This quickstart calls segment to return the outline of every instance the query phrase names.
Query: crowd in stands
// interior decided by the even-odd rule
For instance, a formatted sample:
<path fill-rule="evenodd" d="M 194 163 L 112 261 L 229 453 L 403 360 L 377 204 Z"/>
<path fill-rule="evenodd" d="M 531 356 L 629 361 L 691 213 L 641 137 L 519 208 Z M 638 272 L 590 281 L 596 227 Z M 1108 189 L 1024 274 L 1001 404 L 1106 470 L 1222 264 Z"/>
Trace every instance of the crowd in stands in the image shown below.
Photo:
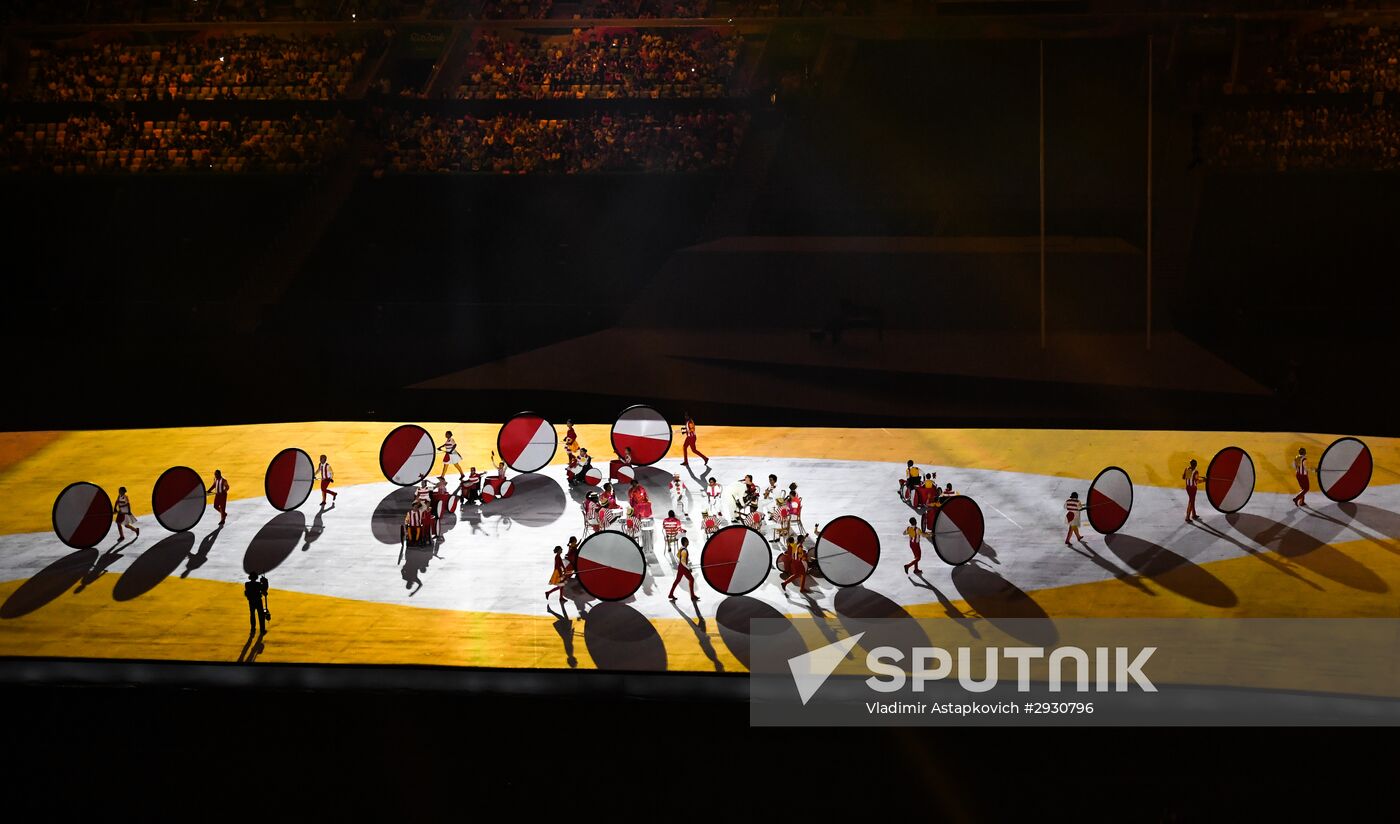
<path fill-rule="evenodd" d="M 566 119 L 542 119 L 526 114 L 504 114 L 486 117 L 445 117 L 397 112 L 381 114 L 378 120 L 381 154 L 376 166 L 378 172 L 425 173 L 568 174 L 599 172 L 689 172 L 717 170 L 733 163 L 749 119 L 746 113 L 702 111 L 666 115 L 604 113 L 598 112 Z"/>
<path fill-rule="evenodd" d="M 133 101 L 158 100 L 263 99 L 326 100 L 341 97 L 367 51 L 364 41 L 348 42 L 334 36 L 303 36 L 281 37 L 243 35 L 231 37 L 189 37 L 157 44 L 109 41 L 78 47 L 32 47 L 29 52 L 29 99 L 40 101 Z"/>
<path fill-rule="evenodd" d="M 410 12 L 413 4 L 398 0 L 10 0 L 0 6 L 0 22 L 19 22 L 41 24 L 236 21 L 270 22 L 279 21 L 391 20 Z"/>
<path fill-rule="evenodd" d="M 1376 26 L 1339 25 L 1326 27 L 1300 36 L 1281 51 L 1289 52 L 1270 63 L 1256 81 L 1239 83 L 1239 91 L 1285 94 L 1331 94 L 1391 92 L 1400 91 L 1400 28 L 1383 28 Z"/>
<path fill-rule="evenodd" d="M 1201 142 L 1204 161 L 1217 168 L 1277 171 L 1306 170 L 1400 170 L 1400 114 L 1385 107 L 1344 108 L 1313 106 L 1299 108 L 1261 109 L 1221 112 L 1204 130 Z"/>
<path fill-rule="evenodd" d="M 467 65 L 467 75 L 457 94 L 464 99 L 550 98 L 724 97 L 743 39 L 735 32 L 712 29 L 661 31 L 590 29 L 576 30 L 567 37 L 505 36 L 489 29 L 482 32 Z"/>
<path fill-rule="evenodd" d="M 344 145 L 349 123 L 340 117 L 328 120 L 299 116 L 275 120 L 246 119 L 200 119 L 182 111 L 176 119 L 165 121 L 144 120 L 134 115 L 117 116 L 92 113 L 57 122 L 35 123 L 12 119 L 0 122 L 0 173 L 93 174 L 175 173 L 300 173 L 318 170 Z"/>

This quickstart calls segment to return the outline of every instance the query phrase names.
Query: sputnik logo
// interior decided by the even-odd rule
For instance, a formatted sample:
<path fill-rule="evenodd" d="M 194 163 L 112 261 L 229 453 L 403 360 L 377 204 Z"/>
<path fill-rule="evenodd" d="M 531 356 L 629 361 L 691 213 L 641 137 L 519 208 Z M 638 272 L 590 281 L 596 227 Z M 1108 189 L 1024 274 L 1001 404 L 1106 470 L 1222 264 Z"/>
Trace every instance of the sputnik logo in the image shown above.
<path fill-rule="evenodd" d="M 799 693 L 801 703 L 805 706 L 860 640 L 864 632 L 788 659 L 788 665 Z"/>

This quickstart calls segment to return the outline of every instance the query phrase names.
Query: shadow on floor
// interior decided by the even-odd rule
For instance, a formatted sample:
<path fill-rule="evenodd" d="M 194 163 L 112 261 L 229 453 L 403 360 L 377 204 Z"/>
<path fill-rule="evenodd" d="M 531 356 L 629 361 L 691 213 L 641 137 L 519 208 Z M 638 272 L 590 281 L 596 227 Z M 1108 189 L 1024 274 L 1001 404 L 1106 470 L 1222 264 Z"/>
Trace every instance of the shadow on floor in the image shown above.
<path fill-rule="evenodd" d="M 1388 585 L 1369 568 L 1308 533 L 1262 516 L 1243 513 L 1234 513 L 1226 516 L 1228 521 L 1235 530 L 1312 572 L 1346 586 L 1366 592 L 1381 593 L 1388 591 Z"/>
<path fill-rule="evenodd" d="M 56 560 L 27 580 L 14 591 L 0 608 L 0 618 L 11 619 L 26 615 L 49 603 L 80 582 L 99 558 L 100 554 L 97 549 L 83 549 L 75 551 Z"/>
<path fill-rule="evenodd" d="M 1043 608 L 1026 593 L 994 571 L 975 563 L 969 563 L 954 568 L 951 575 L 954 586 L 970 608 L 996 628 L 1024 642 L 1039 646 L 1051 646 L 1058 642 L 1058 630 Z"/>
<path fill-rule="evenodd" d="M 175 572 L 188 557 L 195 544 L 194 534 L 190 532 L 182 532 L 167 536 L 137 557 L 123 573 L 113 588 L 112 597 L 117 601 L 128 601 L 145 594 Z"/>
<path fill-rule="evenodd" d="M 1222 608 L 1231 608 L 1239 605 L 1238 597 L 1225 583 L 1190 560 L 1162 546 L 1131 535 L 1120 532 L 1105 537 L 1104 542 L 1111 552 L 1131 569 L 1168 590 L 1206 605 Z"/>
<path fill-rule="evenodd" d="M 263 575 L 274 569 L 295 551 L 302 541 L 306 527 L 306 519 L 302 512 L 294 510 L 276 515 L 265 524 L 252 539 L 246 551 L 243 563 L 244 571 L 249 574 Z"/>
<path fill-rule="evenodd" d="M 717 608 L 715 618 L 723 643 L 745 668 L 752 670 L 752 657 L 756 634 L 763 637 L 764 648 L 779 651 L 783 660 L 807 652 L 806 643 L 788 618 L 771 605 L 757 599 L 746 596 L 734 596 L 723 599 Z M 756 628 L 753 624 L 754 620 L 762 621 Z"/>
<path fill-rule="evenodd" d="M 600 603 L 590 609 L 585 623 L 584 636 L 585 645 L 596 666 L 605 670 L 664 671 L 667 667 L 667 656 L 663 641 L 648 619 L 632 607 L 617 603 Z"/>

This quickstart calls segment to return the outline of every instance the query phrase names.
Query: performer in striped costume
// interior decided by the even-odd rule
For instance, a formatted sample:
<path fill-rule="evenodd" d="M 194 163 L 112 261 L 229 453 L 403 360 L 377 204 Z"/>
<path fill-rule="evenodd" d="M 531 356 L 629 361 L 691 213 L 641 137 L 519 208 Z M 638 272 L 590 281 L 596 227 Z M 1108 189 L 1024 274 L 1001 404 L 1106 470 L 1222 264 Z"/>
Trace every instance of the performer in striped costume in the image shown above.
<path fill-rule="evenodd" d="M 445 436 L 445 441 L 439 449 L 443 454 L 440 477 L 444 475 L 449 465 L 456 469 L 460 478 L 464 476 L 460 463 L 460 457 L 455 439 L 451 431 L 446 431 Z"/>
<path fill-rule="evenodd" d="M 321 506 L 325 508 L 326 502 L 326 496 L 330 495 L 333 500 L 338 498 L 338 493 L 330 489 L 333 479 L 333 474 L 331 466 L 326 455 L 322 454 L 319 458 L 319 463 L 316 471 L 313 475 L 313 480 L 319 478 L 321 482 L 320 487 L 322 494 L 322 499 Z"/>
<path fill-rule="evenodd" d="M 1065 504 L 1068 527 L 1065 543 L 1069 547 L 1071 535 L 1082 543 L 1086 543 L 1080 534 L 1082 505 L 1077 491 L 1071 493 Z"/>
<path fill-rule="evenodd" d="M 666 550 L 669 552 L 674 552 L 683 531 L 683 525 L 680 519 L 677 518 L 674 510 L 670 510 L 662 523 L 663 533 Z"/>
<path fill-rule="evenodd" d="M 129 528 L 133 533 L 135 537 L 139 537 L 140 529 L 136 526 L 137 522 L 132 512 L 126 487 L 119 488 L 113 511 L 119 535 L 117 539 L 119 543 L 124 540 L 123 527 Z"/>

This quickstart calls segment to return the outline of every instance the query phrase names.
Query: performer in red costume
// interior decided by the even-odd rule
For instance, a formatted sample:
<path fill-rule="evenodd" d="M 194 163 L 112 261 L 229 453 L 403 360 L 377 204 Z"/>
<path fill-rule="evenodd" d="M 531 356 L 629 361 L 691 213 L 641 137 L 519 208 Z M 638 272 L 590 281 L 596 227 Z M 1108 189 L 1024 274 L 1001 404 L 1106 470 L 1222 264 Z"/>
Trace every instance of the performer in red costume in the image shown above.
<path fill-rule="evenodd" d="M 1188 500 L 1185 522 L 1190 523 L 1193 519 L 1201 520 L 1200 516 L 1196 513 L 1195 504 L 1196 495 L 1199 484 L 1203 479 L 1197 468 L 1197 463 L 1196 459 L 1191 459 L 1188 466 L 1184 471 L 1182 477 L 1184 481 Z"/>
<path fill-rule="evenodd" d="M 332 499 L 338 498 L 338 493 L 329 489 L 333 479 L 333 475 L 331 466 L 326 455 L 322 454 L 319 459 L 319 464 L 317 469 L 313 475 L 313 480 L 319 478 L 321 482 L 320 487 L 322 494 L 322 499 L 321 506 L 325 508 L 326 502 L 326 496 L 330 495 Z"/>
<path fill-rule="evenodd" d="M 1078 491 L 1071 493 L 1065 504 L 1066 512 L 1066 518 L 1068 526 L 1065 542 L 1067 546 L 1071 545 L 1070 538 L 1072 536 L 1083 544 L 1085 541 L 1080 534 L 1081 520 L 1081 513 L 1085 508 L 1079 499 Z"/>
<path fill-rule="evenodd" d="M 119 487 L 118 495 L 114 504 L 113 513 L 119 534 L 118 539 L 119 544 L 124 540 L 123 527 L 128 528 L 132 531 L 135 537 L 139 537 L 140 529 L 136 526 L 137 522 L 132 512 L 126 487 Z"/>
<path fill-rule="evenodd" d="M 562 609 L 564 605 L 564 586 L 570 574 L 569 569 L 562 553 L 562 548 L 556 545 L 553 550 L 553 571 L 549 580 L 552 588 L 546 591 L 545 596 L 547 600 L 556 591 L 559 595 L 559 601 Z"/>
<path fill-rule="evenodd" d="M 680 541 L 680 547 L 677 552 L 677 574 L 669 594 L 669 600 L 676 601 L 675 592 L 676 588 L 683 579 L 688 582 L 692 601 L 698 601 L 699 597 L 695 593 L 695 581 L 689 566 L 688 548 L 689 544 L 688 538 L 682 537 Z"/>
<path fill-rule="evenodd" d="M 1298 453 L 1294 460 L 1295 476 L 1301 492 L 1292 499 L 1296 506 L 1301 507 L 1306 505 L 1305 497 L 1310 488 L 1306 452 L 1305 448 L 1299 448 Z"/>
<path fill-rule="evenodd" d="M 662 523 L 663 534 L 666 548 L 668 552 L 674 552 L 681 536 L 683 532 L 683 525 L 680 519 L 677 518 L 674 510 L 670 510 Z"/>
<path fill-rule="evenodd" d="M 692 451 L 704 461 L 705 466 L 709 466 L 708 457 L 697 448 L 697 432 L 695 423 L 687 411 L 684 416 L 684 423 L 682 428 L 683 442 L 683 459 L 682 464 L 688 466 L 688 454 Z"/>
<path fill-rule="evenodd" d="M 220 470 L 216 469 L 214 473 L 214 479 L 210 487 L 206 490 L 206 494 L 214 494 L 213 508 L 220 514 L 219 526 L 224 525 L 226 518 L 227 497 L 230 488 L 227 481 L 222 475 Z"/>

